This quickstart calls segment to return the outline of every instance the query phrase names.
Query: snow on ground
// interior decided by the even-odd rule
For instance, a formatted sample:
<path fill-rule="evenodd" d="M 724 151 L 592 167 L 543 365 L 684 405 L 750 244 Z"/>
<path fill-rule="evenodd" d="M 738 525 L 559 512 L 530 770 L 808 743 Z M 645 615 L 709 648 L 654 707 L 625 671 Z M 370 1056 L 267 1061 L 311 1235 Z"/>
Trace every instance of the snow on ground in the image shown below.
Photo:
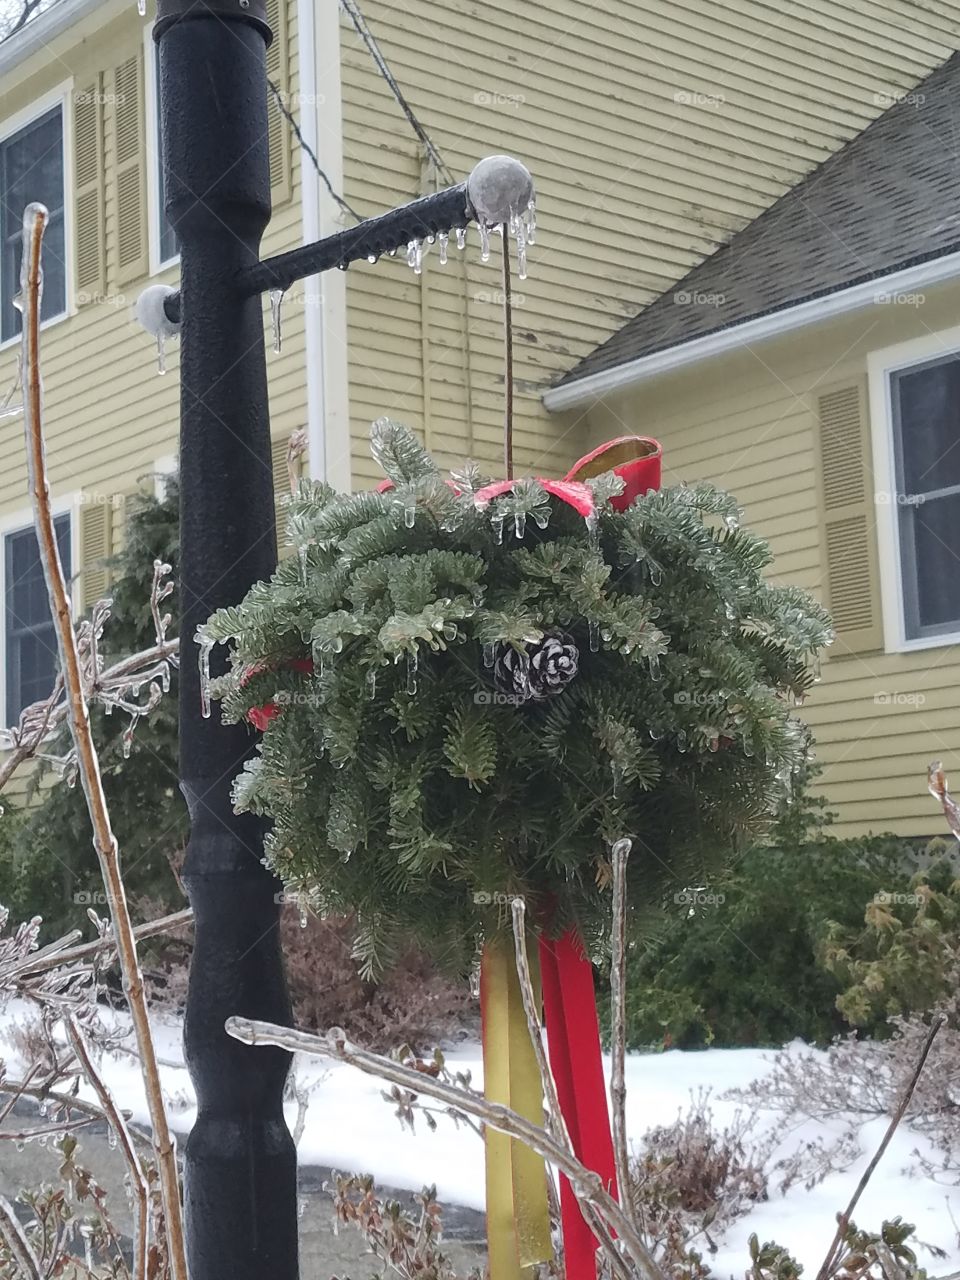
<path fill-rule="evenodd" d="M 435 1181 L 440 1199 L 480 1209 L 484 1208 L 483 1145 L 473 1132 L 441 1117 L 434 1133 L 418 1120 L 416 1135 L 401 1128 L 377 1081 L 343 1064 L 303 1058 L 297 1063 L 298 1081 L 312 1087 L 305 1129 L 299 1148 L 301 1164 L 329 1166 L 344 1172 L 369 1172 L 386 1185 L 414 1190 Z M 775 1238 L 815 1276 L 834 1232 L 837 1212 L 845 1207 L 886 1128 L 887 1120 L 877 1119 L 861 1127 L 861 1158 L 845 1173 L 832 1174 L 811 1191 L 796 1185 L 783 1197 L 772 1188 L 772 1198 L 730 1227 L 710 1265 L 717 1276 L 742 1276 L 748 1263 L 747 1239 L 754 1231 L 762 1242 Z M 770 1050 L 741 1049 L 628 1055 L 628 1134 L 634 1143 L 653 1125 L 671 1122 L 699 1089 L 710 1089 L 715 1122 L 720 1128 L 733 1119 L 739 1105 L 721 1098 L 728 1089 L 743 1087 L 766 1073 L 774 1057 Z M 916 1224 L 918 1238 L 947 1251 L 943 1260 L 921 1251 L 920 1261 L 935 1276 L 960 1270 L 960 1239 L 952 1218 L 960 1225 L 960 1189 L 933 1183 L 915 1171 L 914 1150 L 930 1151 L 927 1140 L 901 1125 L 872 1178 L 854 1217 L 859 1225 L 875 1231 L 884 1219 L 899 1216 Z M 143 1123 L 147 1119 L 138 1066 L 132 1056 L 106 1059 L 102 1071 L 119 1104 Z M 763 1112 L 754 1133 L 784 1130 L 774 1158 L 781 1158 L 814 1137 L 840 1133 L 840 1121 L 831 1128 L 812 1122 L 788 1129 L 779 1113 Z M 173 1065 L 162 1065 L 163 1082 L 173 1105 L 172 1120 L 177 1132 L 186 1133 L 195 1118 L 195 1100 L 187 1072 Z M 157 1052 L 168 1064 L 183 1062 L 178 1023 L 157 1022 Z M 480 1046 L 471 1041 L 446 1054 L 450 1069 L 471 1070 L 475 1084 L 482 1085 Z M 17 1055 L 5 1045 L 12 1020 L 24 1014 L 24 1007 L 12 1001 L 1 1012 L 0 1053 L 14 1068 Z M 295 1102 L 286 1109 L 291 1127 L 296 1117 Z"/>

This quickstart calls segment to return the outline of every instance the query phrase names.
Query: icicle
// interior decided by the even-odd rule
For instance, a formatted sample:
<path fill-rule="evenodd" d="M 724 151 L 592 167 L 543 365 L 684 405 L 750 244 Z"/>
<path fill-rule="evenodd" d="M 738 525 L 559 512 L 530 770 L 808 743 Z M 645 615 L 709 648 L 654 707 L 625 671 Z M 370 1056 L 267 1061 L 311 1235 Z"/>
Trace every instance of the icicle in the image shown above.
<path fill-rule="evenodd" d="M 812 666 L 813 681 L 816 685 L 822 681 L 822 667 L 820 655 L 816 654 L 813 659 Z"/>
<path fill-rule="evenodd" d="M 478 223 L 480 233 L 481 255 L 481 262 L 488 263 L 490 256 L 490 246 L 489 229 L 485 222 Z"/>
<path fill-rule="evenodd" d="M 688 741 L 686 732 L 682 729 L 678 731 L 676 739 L 678 752 L 685 753 L 688 749 Z"/>
<path fill-rule="evenodd" d="M 117 1136 L 115 1131 L 112 1126 L 108 1128 L 107 1141 L 109 1149 L 115 1150 L 117 1146 Z"/>
<path fill-rule="evenodd" d="M 469 984 L 471 996 L 474 1000 L 479 999 L 481 987 L 481 970 L 479 958 L 474 964 L 469 975 Z M 474 901 L 484 902 L 489 901 L 489 894 L 474 894 Z"/>
<path fill-rule="evenodd" d="M 165 335 L 160 331 L 156 336 L 157 364 L 158 374 L 162 375 L 167 372 L 165 354 Z"/>
<path fill-rule="evenodd" d="M 589 540 L 591 547 L 595 550 L 599 549 L 599 520 L 598 513 L 594 510 L 584 518 Z"/>
<path fill-rule="evenodd" d="M 438 237 L 439 264 L 444 267 L 447 263 L 448 247 L 448 241 L 449 237 L 447 232 L 441 232 Z"/>
<path fill-rule="evenodd" d="M 269 293 L 271 319 L 273 340 L 273 351 L 278 354 L 281 352 L 282 335 L 281 330 L 281 310 L 284 290 L 277 288 L 272 288 Z"/>
<path fill-rule="evenodd" d="M 378 254 L 372 253 L 367 255 L 367 259 L 368 263 L 372 264 L 376 264 L 378 260 Z"/>
<path fill-rule="evenodd" d="M 146 0 L 137 0 L 137 9 L 138 15 L 142 18 L 146 16 L 147 9 L 146 8 Z"/>
<path fill-rule="evenodd" d="M 487 643 L 483 645 L 483 663 L 485 668 L 490 669 L 495 665 L 496 647 L 494 643 Z"/>
<path fill-rule="evenodd" d="M 651 583 L 655 586 L 660 586 L 662 582 L 662 571 L 660 566 L 651 561 L 649 564 L 649 568 Z"/>
<path fill-rule="evenodd" d="M 377 674 L 375 668 L 370 668 L 367 673 L 366 679 L 367 695 L 369 700 L 374 700 L 376 695 Z"/>
<path fill-rule="evenodd" d="M 423 250 L 422 241 L 415 238 L 408 243 L 407 248 L 407 265 L 413 269 L 415 274 L 420 275 L 422 272 L 422 254 Z"/>
<path fill-rule="evenodd" d="M 739 516 L 735 514 L 729 514 L 724 517 L 724 525 L 728 531 L 733 531 L 739 528 Z"/>
<path fill-rule="evenodd" d="M 214 642 L 198 631 L 196 639 L 199 649 L 199 654 L 201 713 L 203 718 L 210 718 L 211 712 L 210 685 L 210 656 Z"/>
<path fill-rule="evenodd" d="M 504 532 L 505 521 L 506 517 L 502 514 L 494 517 L 492 521 L 495 534 L 495 539 L 498 545 L 502 545 Z"/>
<path fill-rule="evenodd" d="M 659 654 L 651 654 L 648 659 L 649 671 L 651 680 L 655 681 L 659 681 L 662 676 L 660 665 Z"/>
<path fill-rule="evenodd" d="M 616 798 L 622 777 L 622 771 L 615 762 L 611 762 L 612 784 L 612 796 Z"/>
<path fill-rule="evenodd" d="M 458 250 L 464 250 L 466 246 L 467 236 L 467 231 L 466 227 L 458 227 L 455 232 L 456 244 Z"/>
<path fill-rule="evenodd" d="M 527 280 L 527 246 L 525 225 L 522 219 L 517 218 L 515 234 L 517 248 L 518 274 L 520 281 Z"/>
<path fill-rule="evenodd" d="M 298 555 L 301 581 L 305 586 L 307 582 L 307 567 L 308 545 L 303 543 L 298 549 Z"/>
<path fill-rule="evenodd" d="M 537 227 L 536 212 L 536 202 L 535 198 L 531 198 L 528 204 L 526 214 L 526 237 L 528 245 L 534 245 Z"/>
<path fill-rule="evenodd" d="M 131 754 L 133 737 L 136 728 L 140 717 L 137 715 L 132 717 L 130 723 L 123 732 L 121 742 L 123 759 L 129 759 Z"/>
<path fill-rule="evenodd" d="M 308 922 L 308 918 L 306 910 L 301 906 L 299 914 L 299 927 L 302 929 L 306 929 Z"/>
<path fill-rule="evenodd" d="M 397 253 L 397 247 L 391 247 L 388 251 L 388 256 L 395 257 Z"/>
<path fill-rule="evenodd" d="M 411 503 L 406 506 L 404 512 L 404 524 L 406 528 L 411 529 L 414 527 L 416 518 L 416 505 Z"/>
<path fill-rule="evenodd" d="M 406 677 L 406 692 L 411 696 L 417 694 L 418 655 L 416 651 L 407 654 Z"/>
<path fill-rule="evenodd" d="M 591 652 L 595 653 L 599 651 L 600 645 L 600 632 L 598 624 L 594 621 L 590 620 L 588 625 L 589 641 L 589 647 Z"/>
<path fill-rule="evenodd" d="M 525 533 L 526 513 L 519 511 L 515 513 L 514 521 L 515 535 L 518 540 L 522 540 Z"/>

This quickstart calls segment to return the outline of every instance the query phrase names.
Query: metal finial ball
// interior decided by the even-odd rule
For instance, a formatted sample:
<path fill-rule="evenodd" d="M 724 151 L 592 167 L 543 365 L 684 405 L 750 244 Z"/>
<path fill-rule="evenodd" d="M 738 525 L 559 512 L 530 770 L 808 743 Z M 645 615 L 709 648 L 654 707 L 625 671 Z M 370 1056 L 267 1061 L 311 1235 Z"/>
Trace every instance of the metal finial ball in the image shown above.
<path fill-rule="evenodd" d="M 155 337 L 169 337 L 180 333 L 180 325 L 170 320 L 164 308 L 164 300 L 178 292 L 169 285 L 158 284 L 146 288 L 137 298 L 134 309 L 137 320 L 148 333 Z"/>
<path fill-rule="evenodd" d="M 478 221 L 491 225 L 507 223 L 526 209 L 534 195 L 534 184 L 530 171 L 519 161 L 507 155 L 493 155 L 481 160 L 472 171 L 467 181 L 467 194 L 472 210 Z"/>

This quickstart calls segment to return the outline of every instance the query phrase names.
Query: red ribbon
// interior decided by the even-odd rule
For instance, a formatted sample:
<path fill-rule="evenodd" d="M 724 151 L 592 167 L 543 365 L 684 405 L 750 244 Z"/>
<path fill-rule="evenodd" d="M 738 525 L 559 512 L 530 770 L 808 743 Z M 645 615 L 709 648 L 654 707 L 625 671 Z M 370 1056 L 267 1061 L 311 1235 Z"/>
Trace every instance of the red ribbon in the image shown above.
<path fill-rule="evenodd" d="M 544 1006 L 551 1069 L 555 1079 L 560 1107 L 576 1156 L 583 1165 L 599 1174 L 606 1188 L 616 1197 L 617 1189 L 610 1121 L 608 1111 L 592 967 L 576 934 L 571 929 L 558 940 L 541 938 L 539 946 Z M 595 1280 L 597 1239 L 583 1217 L 568 1178 L 561 1173 L 560 1182 L 565 1274 L 568 1280 Z"/>

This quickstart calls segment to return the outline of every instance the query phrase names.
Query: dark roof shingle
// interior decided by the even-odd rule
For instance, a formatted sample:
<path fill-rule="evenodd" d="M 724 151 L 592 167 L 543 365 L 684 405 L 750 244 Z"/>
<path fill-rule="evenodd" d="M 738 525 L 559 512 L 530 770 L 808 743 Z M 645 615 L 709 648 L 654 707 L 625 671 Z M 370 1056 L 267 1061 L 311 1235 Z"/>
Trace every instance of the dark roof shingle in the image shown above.
<path fill-rule="evenodd" d="M 560 380 L 561 385 L 909 266 L 960 249 L 960 53 L 955 54 L 883 114 L 581 361 Z"/>

